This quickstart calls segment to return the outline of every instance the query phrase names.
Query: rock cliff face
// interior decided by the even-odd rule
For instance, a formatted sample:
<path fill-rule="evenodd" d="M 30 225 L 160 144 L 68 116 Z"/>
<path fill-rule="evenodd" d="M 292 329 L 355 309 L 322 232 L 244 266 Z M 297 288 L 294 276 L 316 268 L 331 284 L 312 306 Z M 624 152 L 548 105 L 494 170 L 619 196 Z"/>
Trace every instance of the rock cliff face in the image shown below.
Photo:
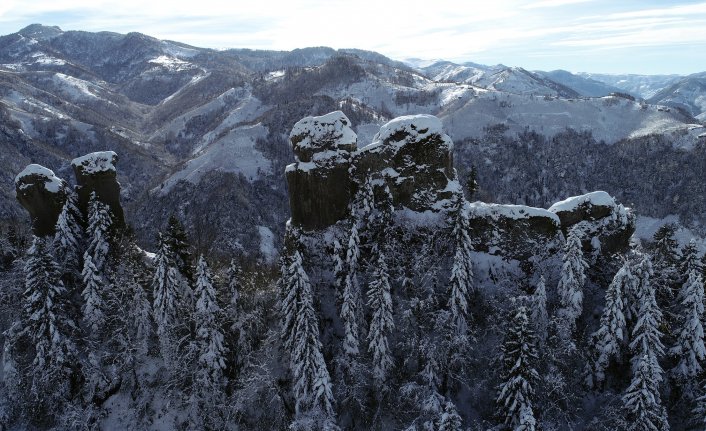
<path fill-rule="evenodd" d="M 390 190 L 395 208 L 410 210 L 415 213 L 443 213 L 449 206 L 450 198 L 460 189 L 453 166 L 453 142 L 443 131 L 440 121 L 435 117 L 427 115 L 399 117 L 383 126 L 370 144 L 356 150 L 357 139 L 345 115 L 337 111 L 321 117 L 307 117 L 296 124 L 290 136 L 297 162 L 287 167 L 287 176 L 293 225 L 308 231 L 323 230 L 348 216 L 349 205 L 358 187 L 369 177 L 378 187 L 385 183 Z M 579 229 L 584 240 L 584 250 L 594 256 L 600 253 L 608 254 L 624 250 L 634 230 L 634 215 L 605 192 L 600 191 L 569 198 L 546 209 L 517 205 L 488 204 L 480 202 L 469 204 L 471 228 L 477 251 L 520 261 L 560 251 L 563 242 L 570 229 Z"/>
<path fill-rule="evenodd" d="M 320 117 L 307 117 L 295 124 L 290 138 L 297 161 L 286 168 L 293 225 L 308 230 L 323 229 L 347 217 L 349 204 L 360 184 L 367 178 L 385 183 L 391 192 L 396 209 L 407 208 L 419 212 L 430 210 L 438 211 L 444 207 L 439 202 L 449 199 L 458 188 L 452 158 L 453 142 L 442 130 L 441 122 L 435 117 L 427 115 L 400 117 L 384 125 L 370 144 L 356 151 L 357 138 L 350 126 L 350 121 L 340 110 Z"/>
<path fill-rule="evenodd" d="M 54 235 L 56 222 L 64 204 L 68 191 L 68 186 L 65 181 L 57 177 L 52 170 L 36 164 L 30 164 L 20 173 L 15 178 L 16 197 L 19 202 L 29 213 L 32 223 L 33 233 L 38 236 Z"/>
<path fill-rule="evenodd" d="M 352 191 L 352 186 L 349 172 L 351 165 L 351 157 L 357 146 L 357 137 L 350 126 L 350 121 L 340 110 L 320 117 L 307 117 L 296 123 L 290 135 L 296 162 L 287 167 L 286 174 L 289 189 L 291 217 L 294 224 L 308 230 L 321 228 L 332 225 L 346 216 Z"/>
<path fill-rule="evenodd" d="M 91 193 L 95 192 L 99 200 L 106 204 L 110 207 L 113 217 L 113 224 L 117 227 L 124 227 L 124 214 L 120 202 L 120 185 L 116 178 L 116 165 L 118 158 L 116 153 L 112 151 L 95 152 L 72 160 L 72 166 L 76 178 L 79 206 L 82 213 L 87 214 L 87 208 Z"/>
<path fill-rule="evenodd" d="M 59 178 L 49 169 L 36 164 L 30 164 L 15 178 L 16 195 L 19 202 L 28 212 L 32 221 L 33 233 L 38 236 L 54 235 L 56 223 L 70 189 L 68 185 L 64 180 Z M 87 213 L 88 200 L 94 191 L 100 200 L 110 206 L 113 216 L 114 227 L 124 227 L 124 214 L 120 202 L 120 185 L 116 179 L 115 165 L 118 156 L 112 151 L 93 153 L 74 159 L 72 165 L 76 177 L 79 202 L 79 207 L 85 217 Z"/>

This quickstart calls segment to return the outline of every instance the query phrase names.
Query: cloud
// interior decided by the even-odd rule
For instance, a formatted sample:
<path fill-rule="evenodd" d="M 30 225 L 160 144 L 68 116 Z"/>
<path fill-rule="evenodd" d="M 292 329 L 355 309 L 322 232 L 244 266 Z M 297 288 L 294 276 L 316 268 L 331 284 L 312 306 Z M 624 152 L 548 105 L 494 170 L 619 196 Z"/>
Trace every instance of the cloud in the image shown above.
<path fill-rule="evenodd" d="M 264 0 L 253 2 L 202 0 L 145 1 L 141 0 L 2 0 L 0 4 L 0 33 L 11 33 L 33 22 L 59 26 L 66 30 L 111 31 L 122 32 L 139 31 L 159 38 L 175 40 L 193 45 L 217 48 L 240 47 L 271 49 L 291 49 L 308 46 L 352 47 L 377 51 L 394 58 L 443 58 L 459 61 L 485 61 L 521 65 L 527 60 L 556 59 L 550 67 L 571 67 L 555 63 L 578 52 L 594 53 L 598 50 L 626 50 L 638 46 L 684 46 L 691 40 L 694 46 L 701 46 L 706 34 L 702 29 L 706 27 L 706 2 L 680 2 L 668 7 L 655 0 L 636 2 L 618 2 L 607 0 L 496 0 L 488 2 L 441 0 L 433 2 L 416 0 L 398 1 L 360 0 L 355 3 L 339 0 L 304 0 L 298 1 Z M 595 64 L 603 64 L 600 55 L 596 53 Z"/>

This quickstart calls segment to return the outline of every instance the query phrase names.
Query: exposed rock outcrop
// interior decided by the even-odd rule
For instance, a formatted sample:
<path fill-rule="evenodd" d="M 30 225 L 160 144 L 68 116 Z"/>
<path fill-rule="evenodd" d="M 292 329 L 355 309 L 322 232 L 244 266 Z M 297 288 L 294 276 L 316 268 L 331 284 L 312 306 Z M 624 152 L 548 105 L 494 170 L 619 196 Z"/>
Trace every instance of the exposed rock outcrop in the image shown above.
<path fill-rule="evenodd" d="M 532 257 L 550 253 L 560 247 L 563 241 L 562 237 L 560 220 L 557 215 L 545 209 L 516 205 L 487 204 L 480 202 L 470 203 L 471 236 L 474 241 L 474 248 L 479 251 L 522 261 Z"/>
<path fill-rule="evenodd" d="M 442 131 L 442 125 L 439 119 L 430 115 L 417 115 L 397 118 L 383 125 L 371 144 L 360 149 L 354 156 L 357 182 L 361 183 L 365 176 L 379 177 L 385 181 L 392 194 L 394 204 L 396 208 L 405 207 L 415 211 L 438 210 L 440 202 L 450 199 L 454 193 L 460 190 L 453 166 L 453 141 Z"/>
<path fill-rule="evenodd" d="M 38 236 L 54 235 L 56 223 L 70 189 L 68 185 L 64 180 L 57 177 L 52 170 L 37 164 L 30 164 L 15 179 L 17 200 L 28 211 L 32 221 L 33 233 Z M 113 225 L 119 228 L 124 226 L 124 214 L 120 202 L 120 185 L 116 178 L 115 164 L 117 160 L 117 154 L 111 151 L 93 153 L 74 159 L 72 165 L 76 177 L 79 202 L 79 208 L 85 217 L 87 213 L 87 208 L 91 193 L 95 191 L 100 200 L 110 206 L 113 216 Z"/>
<path fill-rule="evenodd" d="M 290 137 L 297 162 L 288 166 L 286 171 L 293 224 L 306 230 L 323 229 L 347 217 L 349 204 L 356 190 L 366 177 L 385 182 L 391 191 L 394 206 L 399 209 L 406 208 L 420 212 L 428 210 L 437 211 L 444 207 L 439 203 L 448 199 L 460 188 L 455 178 L 452 155 L 453 144 L 450 138 L 443 132 L 441 123 L 436 117 L 425 115 L 402 117 L 393 120 L 383 126 L 371 144 L 356 151 L 357 138 L 350 126 L 350 121 L 342 112 L 338 111 L 319 117 L 307 117 L 295 124 Z"/>
<path fill-rule="evenodd" d="M 324 229 L 345 218 L 357 188 L 369 177 L 379 190 L 382 183 L 389 187 L 395 208 L 418 213 L 439 213 L 444 218 L 443 210 L 448 209 L 453 194 L 461 191 L 453 166 L 453 141 L 443 132 L 441 123 L 436 117 L 425 115 L 399 117 L 383 125 L 370 144 L 356 151 L 356 136 L 344 114 L 339 111 L 320 117 L 307 117 L 296 124 L 290 136 L 297 162 L 287 167 L 287 176 L 293 225 L 308 231 Z M 488 204 L 479 202 L 470 204 L 471 232 L 478 251 L 524 262 L 532 257 L 559 252 L 569 229 L 576 228 L 581 230 L 585 250 L 594 256 L 625 250 L 635 227 L 633 214 L 605 192 L 600 191 L 569 198 L 546 209 L 515 205 Z"/>
<path fill-rule="evenodd" d="M 114 227 L 124 227 L 124 214 L 120 202 L 120 185 L 116 177 L 116 165 L 118 158 L 116 153 L 112 151 L 103 152 L 95 152 L 72 160 L 72 165 L 77 183 L 77 189 L 79 200 L 79 207 L 83 213 L 87 214 L 87 208 L 91 193 L 95 192 L 99 200 L 108 205 L 112 211 Z"/>
<path fill-rule="evenodd" d="M 596 253 L 608 254 L 625 250 L 628 246 L 630 238 L 635 230 L 635 217 L 633 213 L 622 205 L 617 203 L 614 198 L 604 191 L 597 191 L 586 194 L 572 197 L 554 204 L 548 210 L 557 215 L 561 222 L 561 227 L 566 235 L 570 229 L 578 229 L 582 234 L 584 251 L 592 250 Z"/>
<path fill-rule="evenodd" d="M 29 213 L 32 223 L 32 228 L 34 235 L 39 236 L 54 235 L 56 222 L 64 204 L 68 191 L 66 182 L 56 176 L 52 170 L 37 164 L 31 164 L 15 177 L 16 196 L 18 201 Z"/>
<path fill-rule="evenodd" d="M 350 121 L 340 110 L 320 117 L 307 117 L 296 123 L 290 135 L 290 139 L 297 162 L 286 167 L 286 174 L 289 192 L 292 223 L 307 230 L 322 228 L 332 225 L 346 216 L 352 192 L 352 186 L 349 173 L 352 152 L 356 150 L 357 137 L 350 126 Z"/>

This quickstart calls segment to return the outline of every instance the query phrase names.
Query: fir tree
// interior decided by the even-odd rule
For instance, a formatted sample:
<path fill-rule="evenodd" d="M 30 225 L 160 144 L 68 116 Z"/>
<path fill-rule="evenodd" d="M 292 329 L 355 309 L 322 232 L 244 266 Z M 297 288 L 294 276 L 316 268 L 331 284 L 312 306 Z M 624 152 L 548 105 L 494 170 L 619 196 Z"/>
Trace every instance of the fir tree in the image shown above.
<path fill-rule="evenodd" d="M 697 246 L 694 238 L 692 238 L 688 244 L 682 249 L 681 254 L 680 273 L 684 275 L 684 283 L 693 269 L 694 270 L 700 273 L 703 268 L 698 256 Z"/>
<path fill-rule="evenodd" d="M 229 296 L 229 302 L 228 306 L 230 310 L 231 318 L 234 321 L 238 319 L 241 306 L 240 301 L 240 294 L 242 287 L 242 270 L 235 259 L 231 259 L 227 273 L 227 277 Z"/>
<path fill-rule="evenodd" d="M 175 331 L 180 323 L 179 308 L 181 303 L 182 279 L 177 270 L 170 261 L 170 251 L 168 243 L 159 236 L 159 248 L 154 261 L 155 270 L 152 283 L 153 297 L 153 307 L 154 319 L 157 326 L 157 331 L 163 358 L 168 361 L 175 359 L 176 349 Z"/>
<path fill-rule="evenodd" d="M 345 268 L 346 267 L 343 290 L 343 300 L 341 308 L 341 318 L 344 323 L 344 333 L 343 349 L 346 354 L 353 356 L 359 354 L 359 337 L 360 323 L 362 311 L 362 297 L 357 278 L 360 240 L 355 220 L 352 224 L 347 246 Z"/>
<path fill-rule="evenodd" d="M 87 248 L 84 254 L 84 261 L 86 256 L 91 256 L 92 262 L 101 275 L 102 273 L 109 250 L 109 232 L 112 224 L 112 220 L 108 206 L 101 202 L 96 196 L 95 192 L 92 192 L 89 203 L 87 237 L 88 243 Z"/>
<path fill-rule="evenodd" d="M 531 327 L 526 307 L 520 305 L 513 314 L 502 348 L 502 359 L 503 369 L 502 380 L 497 399 L 499 417 L 503 418 L 506 425 L 517 427 L 521 424 L 523 413 L 532 408 L 534 393 L 534 385 L 539 377 L 534 365 L 538 358 L 535 335 Z"/>
<path fill-rule="evenodd" d="M 626 336 L 626 327 L 624 293 L 634 281 L 629 263 L 625 262 L 613 279 L 606 292 L 606 298 L 599 328 L 593 335 L 598 356 L 595 362 L 593 371 L 594 383 L 599 383 L 605 381 L 605 371 L 609 364 L 611 358 L 616 358 L 620 353 L 620 347 Z"/>
<path fill-rule="evenodd" d="M 103 277 L 94 264 L 92 256 L 86 252 L 82 274 L 83 276 L 84 290 L 82 291 L 83 303 L 82 309 L 84 322 L 94 336 L 96 336 L 103 326 L 105 321 L 105 311 L 106 307 L 105 294 L 105 285 Z"/>
<path fill-rule="evenodd" d="M 70 380 L 77 354 L 73 339 L 76 329 L 75 324 L 66 312 L 65 289 L 60 279 L 58 267 L 51 255 L 45 239 L 35 237 L 29 251 L 25 268 L 25 286 L 23 312 L 25 328 L 22 330 L 34 346 L 34 354 L 29 372 L 30 378 L 30 392 L 34 400 L 53 404 L 63 402 L 70 393 Z"/>
<path fill-rule="evenodd" d="M 529 405 L 524 405 L 520 413 L 520 419 L 518 424 L 514 431 L 536 431 L 536 421 L 532 407 Z"/>
<path fill-rule="evenodd" d="M 384 254 L 381 250 L 378 254 L 377 264 L 368 289 L 368 302 L 372 315 L 368 334 L 369 350 L 373 357 L 373 377 L 378 384 L 383 383 L 392 364 L 392 355 L 388 343 L 388 338 L 394 326 L 392 314 L 393 310 L 392 306 L 391 289 L 389 281 L 388 270 Z"/>
<path fill-rule="evenodd" d="M 662 318 L 662 314 L 656 302 L 654 289 L 650 282 L 651 264 L 646 256 L 639 265 L 640 275 L 640 281 L 638 289 L 638 298 L 640 305 L 637 321 L 633 329 L 630 348 L 633 352 L 633 380 L 624 397 L 624 403 L 634 421 L 635 429 L 644 430 L 664 430 L 668 429 L 665 410 L 661 407 L 661 400 L 659 386 L 663 379 L 663 372 L 659 362 L 664 352 L 664 347 L 660 339 L 662 335 L 658 329 Z"/>
<path fill-rule="evenodd" d="M 638 431 L 669 431 L 669 426 L 666 416 L 666 412 L 660 403 L 658 392 L 659 381 L 655 380 L 652 368 L 652 359 L 646 354 L 639 357 L 635 366 L 632 380 L 623 398 L 624 405 L 631 421 L 631 430 Z"/>
<path fill-rule="evenodd" d="M 81 214 L 77 207 L 76 196 L 74 193 L 69 193 L 63 206 L 56 225 L 56 232 L 54 238 L 54 247 L 56 258 L 64 273 L 77 277 L 81 273 L 82 263 L 83 230 L 81 220 Z"/>
<path fill-rule="evenodd" d="M 175 215 L 171 215 L 168 219 L 166 228 L 163 235 L 164 239 L 167 243 L 171 253 L 170 257 L 178 271 L 188 282 L 194 282 L 194 275 L 192 267 L 192 254 L 189 240 L 183 225 Z"/>
<path fill-rule="evenodd" d="M 456 198 L 453 231 L 455 250 L 450 280 L 450 291 L 448 303 L 455 337 L 465 339 L 467 334 L 468 302 L 468 296 L 473 290 L 472 247 L 472 243 L 468 233 L 470 229 L 468 215 L 465 206 L 465 199 L 459 193 Z"/>
<path fill-rule="evenodd" d="M 469 201 L 472 200 L 477 191 L 479 186 L 477 180 L 477 171 L 475 165 L 472 165 L 467 177 L 466 182 L 466 189 Z"/>
<path fill-rule="evenodd" d="M 462 420 L 460 416 L 457 411 L 456 407 L 451 400 L 446 400 L 443 413 L 439 421 L 438 431 L 462 431 Z"/>
<path fill-rule="evenodd" d="M 706 349 L 704 345 L 704 332 L 702 322 L 704 310 L 704 289 L 703 280 L 696 268 L 692 268 L 681 292 L 681 316 L 677 330 L 677 337 L 676 344 L 669 352 L 677 357 L 679 362 L 673 371 L 677 377 L 685 381 L 696 377 L 702 369 L 701 364 L 706 357 Z"/>
<path fill-rule="evenodd" d="M 563 262 L 561 276 L 558 286 L 558 291 L 560 298 L 560 309 L 558 313 L 562 320 L 562 335 L 568 339 L 569 335 L 575 328 L 576 321 L 582 313 L 583 307 L 583 289 L 586 277 L 585 272 L 588 266 L 583 256 L 582 247 L 577 231 L 574 229 L 569 233 L 564 250 Z"/>
<path fill-rule="evenodd" d="M 662 307 L 668 306 L 680 284 L 680 276 L 678 272 L 680 259 L 678 245 L 675 236 L 677 226 L 669 222 L 658 229 L 653 238 L 655 242 L 654 247 L 654 257 L 653 261 L 654 275 L 652 282 L 656 293 L 658 304 Z"/>
<path fill-rule="evenodd" d="M 342 258 L 343 250 L 342 246 L 338 239 L 334 239 L 333 246 L 333 253 L 332 258 L 334 265 L 334 270 L 333 270 L 335 282 L 335 286 L 338 291 L 343 288 L 345 282 L 345 278 L 344 259 Z"/>
<path fill-rule="evenodd" d="M 287 288 L 288 292 L 287 297 L 282 305 L 284 345 L 291 355 L 290 364 L 294 379 L 295 408 L 297 416 L 320 412 L 329 419 L 334 418 L 332 385 L 322 352 L 322 347 L 319 337 L 318 321 L 313 304 L 313 296 L 309 279 L 303 267 L 302 257 L 299 251 L 295 251 L 288 272 Z"/>
<path fill-rule="evenodd" d="M 374 212 L 375 206 L 375 198 L 372 183 L 369 176 L 366 176 L 364 183 L 358 191 L 355 200 L 355 210 L 358 214 L 359 219 L 363 226 L 370 227 L 374 225 L 375 221 L 375 216 Z"/>
<path fill-rule="evenodd" d="M 196 286 L 195 290 L 196 302 L 196 309 L 194 315 L 194 321 L 196 332 L 199 367 L 196 380 L 197 384 L 208 391 L 216 390 L 223 386 L 223 371 L 225 367 L 225 349 L 223 345 L 224 337 L 216 318 L 220 315 L 220 309 L 216 301 L 216 292 L 212 282 L 210 271 L 204 258 L 200 256 L 198 260 L 196 271 Z"/>
<path fill-rule="evenodd" d="M 544 277 L 540 275 L 540 279 L 532 296 L 532 301 L 531 320 L 534 325 L 539 342 L 543 344 L 546 341 L 548 334 L 549 319 L 547 309 L 547 305 L 546 286 Z"/>

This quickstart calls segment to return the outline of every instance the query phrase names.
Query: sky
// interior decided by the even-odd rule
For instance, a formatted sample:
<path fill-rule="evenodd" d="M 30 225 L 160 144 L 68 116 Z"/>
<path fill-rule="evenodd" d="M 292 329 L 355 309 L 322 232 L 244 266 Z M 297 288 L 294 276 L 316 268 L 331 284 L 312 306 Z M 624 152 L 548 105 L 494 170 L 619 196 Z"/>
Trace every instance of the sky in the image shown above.
<path fill-rule="evenodd" d="M 135 31 L 200 47 L 270 49 L 285 50 L 313 46 L 329 46 L 335 48 L 356 48 L 376 51 L 394 59 L 418 58 L 519 66 L 532 70 L 564 69 L 575 72 L 658 74 L 685 74 L 706 71 L 706 1 L 654 0 L 454 0 L 399 1 L 385 0 L 342 1 L 338 0 L 232 0 L 228 1 L 200 0 L 181 1 L 126 0 L 0 0 L 0 34 L 11 34 L 32 23 L 60 26 L 63 30 L 108 31 L 123 33 Z"/>

